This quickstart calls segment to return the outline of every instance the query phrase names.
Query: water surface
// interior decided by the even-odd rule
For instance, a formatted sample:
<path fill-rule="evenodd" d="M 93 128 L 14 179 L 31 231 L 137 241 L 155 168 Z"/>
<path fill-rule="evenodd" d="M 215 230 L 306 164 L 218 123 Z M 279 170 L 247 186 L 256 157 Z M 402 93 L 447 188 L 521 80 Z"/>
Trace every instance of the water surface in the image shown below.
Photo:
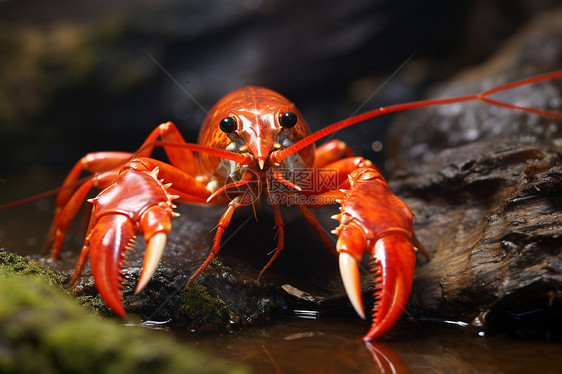
<path fill-rule="evenodd" d="M 473 373 L 562 373 L 562 344 L 554 342 L 515 340 L 499 335 L 485 337 L 461 327 L 436 324 L 403 322 L 393 328 L 388 335 L 380 341 L 365 344 L 360 338 L 366 331 L 365 324 L 357 318 L 337 318 L 333 317 L 310 320 L 295 317 L 272 322 L 266 325 L 245 328 L 235 332 L 216 335 L 196 333 L 179 335 L 180 340 L 187 341 L 216 356 L 249 366 L 257 373 Z"/>

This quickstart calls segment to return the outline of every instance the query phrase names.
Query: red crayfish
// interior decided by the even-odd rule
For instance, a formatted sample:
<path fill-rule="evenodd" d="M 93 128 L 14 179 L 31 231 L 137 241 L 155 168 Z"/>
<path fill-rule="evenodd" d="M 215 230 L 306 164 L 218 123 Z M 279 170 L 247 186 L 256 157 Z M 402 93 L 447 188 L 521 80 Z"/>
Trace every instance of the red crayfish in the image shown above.
<path fill-rule="evenodd" d="M 86 238 L 71 282 L 78 280 L 90 253 L 91 266 L 97 289 L 110 308 L 121 317 L 126 317 L 121 294 L 121 267 L 124 253 L 136 235 L 142 233 L 147 244 L 143 268 L 136 290 L 141 293 L 156 269 L 164 249 L 172 218 L 176 216 L 174 201 L 203 204 L 226 204 L 227 208 L 218 223 L 211 250 L 206 260 L 190 279 L 188 285 L 200 274 L 219 252 L 221 238 L 237 208 L 255 203 L 256 199 L 265 197 L 274 210 L 275 224 L 277 228 L 277 247 L 260 275 L 268 268 L 284 248 L 284 226 L 280 205 L 288 203 L 297 205 L 328 247 L 332 249 L 332 243 L 309 208 L 339 202 L 341 212 L 333 217 L 340 225 L 331 232 L 338 237 L 336 247 L 342 279 L 350 301 L 359 315 L 365 319 L 360 291 L 358 266 L 366 251 L 371 258 L 378 283 L 372 325 L 364 340 L 379 338 L 399 319 L 407 303 L 412 286 L 417 248 L 422 248 L 413 231 L 413 214 L 405 203 L 392 193 L 382 175 L 372 163 L 362 157 L 356 157 L 345 143 L 334 139 L 316 148 L 314 142 L 345 127 L 382 114 L 420 107 L 479 99 L 491 104 L 562 119 L 561 114 L 513 105 L 489 99 L 491 94 L 522 85 L 562 77 L 562 70 L 502 86 L 479 94 L 453 98 L 421 101 L 384 107 L 347 119 L 312 133 L 295 105 L 276 92 L 260 87 L 245 87 L 228 94 L 212 108 L 202 126 L 197 144 L 186 143 L 174 124 L 168 122 L 156 127 L 136 153 L 114 152 L 100 152 L 87 154 L 72 169 L 58 194 L 56 211 L 49 235 L 54 238 L 53 259 L 59 256 L 66 230 L 77 213 L 90 189 L 96 187 L 102 190 L 96 198 L 89 200 L 93 205 Z M 170 162 L 163 162 L 150 157 L 155 146 L 163 147 Z M 95 174 L 80 185 L 76 183 L 83 170 Z"/>

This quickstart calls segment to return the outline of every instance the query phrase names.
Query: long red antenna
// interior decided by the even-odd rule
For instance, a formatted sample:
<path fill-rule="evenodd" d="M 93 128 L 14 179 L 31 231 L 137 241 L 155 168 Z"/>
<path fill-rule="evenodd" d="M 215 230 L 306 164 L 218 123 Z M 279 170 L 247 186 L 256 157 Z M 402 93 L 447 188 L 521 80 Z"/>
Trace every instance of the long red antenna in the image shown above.
<path fill-rule="evenodd" d="M 466 101 L 479 100 L 486 102 L 493 105 L 519 110 L 544 116 L 562 119 L 562 113 L 536 109 L 518 106 L 503 102 L 490 99 L 487 96 L 521 86 L 562 77 L 562 70 L 552 72 L 506 84 L 478 94 L 445 99 L 437 99 L 417 101 L 408 103 L 397 104 L 379 108 L 338 122 L 320 130 L 312 134 L 289 147 L 275 152 L 271 155 L 272 161 L 278 163 L 284 159 L 322 138 L 339 130 L 365 120 L 373 118 L 383 114 L 424 107 L 435 105 L 441 105 Z"/>
<path fill-rule="evenodd" d="M 204 153 L 215 156 L 242 164 L 247 164 L 253 157 L 246 153 L 237 153 L 220 149 L 211 148 L 197 144 L 191 143 L 179 143 L 164 141 L 153 141 L 145 144 L 136 151 L 133 157 L 134 159 L 142 151 L 147 148 L 155 146 L 163 146 L 170 147 L 168 146 L 183 148 L 188 149 L 195 152 Z"/>
<path fill-rule="evenodd" d="M 205 153 L 225 159 L 231 160 L 239 163 L 243 165 L 249 163 L 252 158 L 249 154 L 241 154 L 219 149 L 211 148 L 191 143 L 178 143 L 163 141 L 154 141 L 143 145 L 132 155 L 130 159 L 125 162 L 120 163 L 108 168 L 107 170 L 100 171 L 98 174 L 118 167 L 130 161 L 138 156 L 140 152 L 147 148 L 157 146 L 170 146 L 184 148 L 197 152 Z M 93 175 L 80 179 L 71 184 L 63 186 L 25 198 L 8 203 L 0 204 L 0 211 L 35 201 L 55 194 L 65 188 L 71 188 L 76 185 L 79 185 L 92 178 L 97 174 L 92 174 Z"/>

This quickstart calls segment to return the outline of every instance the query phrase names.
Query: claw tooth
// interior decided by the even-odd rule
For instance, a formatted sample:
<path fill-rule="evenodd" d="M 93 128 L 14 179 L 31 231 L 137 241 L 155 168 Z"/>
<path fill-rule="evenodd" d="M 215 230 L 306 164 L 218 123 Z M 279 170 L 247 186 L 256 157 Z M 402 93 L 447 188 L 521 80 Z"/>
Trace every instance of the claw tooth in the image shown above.
<path fill-rule="evenodd" d="M 155 271 L 157 267 L 165 247 L 167 235 L 161 232 L 156 234 L 149 240 L 145 253 L 145 257 L 143 267 L 135 293 L 140 293 L 144 288 L 151 278 Z"/>
<path fill-rule="evenodd" d="M 172 183 L 166 183 L 168 184 L 164 184 L 163 186 L 166 190 L 167 189 L 172 186 Z"/>
<path fill-rule="evenodd" d="M 180 216 L 180 213 L 174 212 L 172 212 L 172 217 L 176 218 Z"/>
<path fill-rule="evenodd" d="M 348 192 L 348 190 L 346 189 L 339 189 L 340 192 L 344 193 L 344 194 Z"/>
<path fill-rule="evenodd" d="M 339 220 L 341 219 L 342 215 L 343 214 L 334 214 L 336 215 L 333 215 L 329 218 L 336 220 L 340 221 Z"/>
<path fill-rule="evenodd" d="M 336 203 L 341 204 L 343 204 L 341 203 L 345 200 L 341 199 L 335 199 Z"/>
<path fill-rule="evenodd" d="M 152 171 L 151 173 L 155 179 L 158 179 L 159 168 L 157 165 Z"/>
<path fill-rule="evenodd" d="M 335 228 L 336 229 L 331 230 L 331 233 L 338 236 L 340 235 L 342 229 L 341 225 Z"/>
<path fill-rule="evenodd" d="M 168 195 L 168 197 L 170 200 L 174 200 L 179 198 L 181 196 L 179 195 Z"/>
<path fill-rule="evenodd" d="M 346 292 L 350 301 L 358 315 L 363 319 L 365 319 L 365 312 L 364 314 L 360 285 L 360 279 L 358 266 L 356 260 L 349 254 L 343 251 L 339 256 L 339 266 L 342 279 Z"/>
<path fill-rule="evenodd" d="M 345 214 L 342 214 L 341 220 L 341 224 L 346 225 L 350 222 L 351 222 L 352 218 L 349 215 L 344 213 Z"/>

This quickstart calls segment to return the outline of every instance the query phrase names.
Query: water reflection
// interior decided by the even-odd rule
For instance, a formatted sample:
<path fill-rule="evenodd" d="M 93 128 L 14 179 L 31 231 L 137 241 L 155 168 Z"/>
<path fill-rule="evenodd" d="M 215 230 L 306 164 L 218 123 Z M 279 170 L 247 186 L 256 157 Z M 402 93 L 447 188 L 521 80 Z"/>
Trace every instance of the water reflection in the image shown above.
<path fill-rule="evenodd" d="M 380 372 L 384 374 L 391 373 L 401 374 L 406 373 L 410 373 L 410 370 L 400 355 L 394 350 L 381 342 L 366 342 L 365 345 L 372 355 L 373 360 Z"/>
<path fill-rule="evenodd" d="M 556 373 L 562 368 L 562 344 L 552 342 L 509 340 L 502 337 L 479 337 L 457 326 L 438 326 L 434 323 L 423 326 L 402 323 L 395 327 L 383 341 L 365 343 L 360 339 L 369 327 L 354 318 L 335 319 L 305 320 L 295 318 L 272 323 L 266 326 L 244 328 L 233 333 L 216 335 L 200 333 L 181 335 L 180 339 L 195 343 L 198 347 L 219 357 L 249 366 L 256 373 L 457 373 L 527 373 L 531 372 Z"/>

